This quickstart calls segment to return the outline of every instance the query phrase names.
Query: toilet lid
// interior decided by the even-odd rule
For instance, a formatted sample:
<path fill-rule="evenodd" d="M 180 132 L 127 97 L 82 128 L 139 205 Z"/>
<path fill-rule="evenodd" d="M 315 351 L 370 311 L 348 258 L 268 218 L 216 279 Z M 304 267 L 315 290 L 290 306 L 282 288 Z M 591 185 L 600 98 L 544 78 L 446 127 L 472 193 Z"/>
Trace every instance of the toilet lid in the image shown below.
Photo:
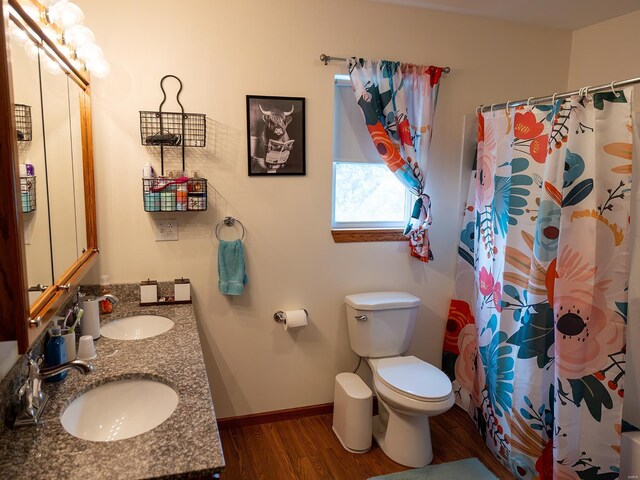
<path fill-rule="evenodd" d="M 413 356 L 393 357 L 381 359 L 377 362 L 376 372 L 380 380 L 387 386 L 400 394 L 424 401 L 439 401 L 448 398 L 452 392 L 452 384 L 448 377 L 436 367 Z"/>

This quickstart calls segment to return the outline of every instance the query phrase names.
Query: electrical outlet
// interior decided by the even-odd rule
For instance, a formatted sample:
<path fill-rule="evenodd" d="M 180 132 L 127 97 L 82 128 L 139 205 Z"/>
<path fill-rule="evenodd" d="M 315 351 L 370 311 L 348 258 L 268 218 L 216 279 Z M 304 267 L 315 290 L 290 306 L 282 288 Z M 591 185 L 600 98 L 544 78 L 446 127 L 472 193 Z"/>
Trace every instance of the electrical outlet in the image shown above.
<path fill-rule="evenodd" d="M 166 218 L 158 221 L 156 225 L 156 241 L 178 241 L 178 228 L 177 219 L 173 218 Z"/>

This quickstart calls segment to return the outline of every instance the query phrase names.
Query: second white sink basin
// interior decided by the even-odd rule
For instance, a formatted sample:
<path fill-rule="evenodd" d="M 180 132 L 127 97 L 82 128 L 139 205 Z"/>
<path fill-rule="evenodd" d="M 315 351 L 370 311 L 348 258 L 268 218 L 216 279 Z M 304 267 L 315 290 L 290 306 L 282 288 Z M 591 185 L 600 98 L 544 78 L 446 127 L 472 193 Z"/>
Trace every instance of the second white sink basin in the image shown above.
<path fill-rule="evenodd" d="M 173 388 L 161 382 L 142 378 L 115 381 L 101 385 L 88 391 L 77 398 L 66 408 L 61 417 L 61 422 L 65 430 L 72 435 L 85 440 L 109 442 L 133 437 L 155 428 L 169 418 L 178 405 L 178 394 Z"/>
<path fill-rule="evenodd" d="M 174 322 L 168 318 L 162 316 L 152 315 L 137 315 L 122 318 L 112 321 L 101 327 L 100 333 L 105 337 L 118 340 L 136 340 L 143 339 L 159 335 L 169 330 L 174 326 Z"/>

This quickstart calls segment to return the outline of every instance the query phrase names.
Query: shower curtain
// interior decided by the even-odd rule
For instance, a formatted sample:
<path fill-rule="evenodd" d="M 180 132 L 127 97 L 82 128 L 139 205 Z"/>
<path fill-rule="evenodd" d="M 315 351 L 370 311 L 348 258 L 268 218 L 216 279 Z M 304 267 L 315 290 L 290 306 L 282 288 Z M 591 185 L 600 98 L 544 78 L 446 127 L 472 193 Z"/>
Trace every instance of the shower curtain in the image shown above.
<path fill-rule="evenodd" d="M 564 479 L 605 480 L 618 478 L 624 371 L 627 302 L 631 172 L 631 89 L 561 99 L 554 104 L 483 113 L 479 116 L 477 169 L 472 176 L 460 240 L 455 286 L 445 333 L 443 366 L 453 380 L 457 403 L 466 408 L 491 451 L 520 479 Z"/>

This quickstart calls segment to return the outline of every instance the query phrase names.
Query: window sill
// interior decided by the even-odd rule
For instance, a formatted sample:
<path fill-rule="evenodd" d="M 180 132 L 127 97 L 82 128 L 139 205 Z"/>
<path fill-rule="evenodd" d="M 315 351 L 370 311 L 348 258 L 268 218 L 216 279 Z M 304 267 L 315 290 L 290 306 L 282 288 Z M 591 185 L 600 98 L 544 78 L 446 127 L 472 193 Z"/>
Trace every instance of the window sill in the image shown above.
<path fill-rule="evenodd" d="M 378 229 L 352 228 L 354 229 L 332 229 L 331 232 L 333 239 L 335 243 L 375 242 L 390 241 L 409 241 L 403 234 L 403 230 L 394 228 Z"/>

